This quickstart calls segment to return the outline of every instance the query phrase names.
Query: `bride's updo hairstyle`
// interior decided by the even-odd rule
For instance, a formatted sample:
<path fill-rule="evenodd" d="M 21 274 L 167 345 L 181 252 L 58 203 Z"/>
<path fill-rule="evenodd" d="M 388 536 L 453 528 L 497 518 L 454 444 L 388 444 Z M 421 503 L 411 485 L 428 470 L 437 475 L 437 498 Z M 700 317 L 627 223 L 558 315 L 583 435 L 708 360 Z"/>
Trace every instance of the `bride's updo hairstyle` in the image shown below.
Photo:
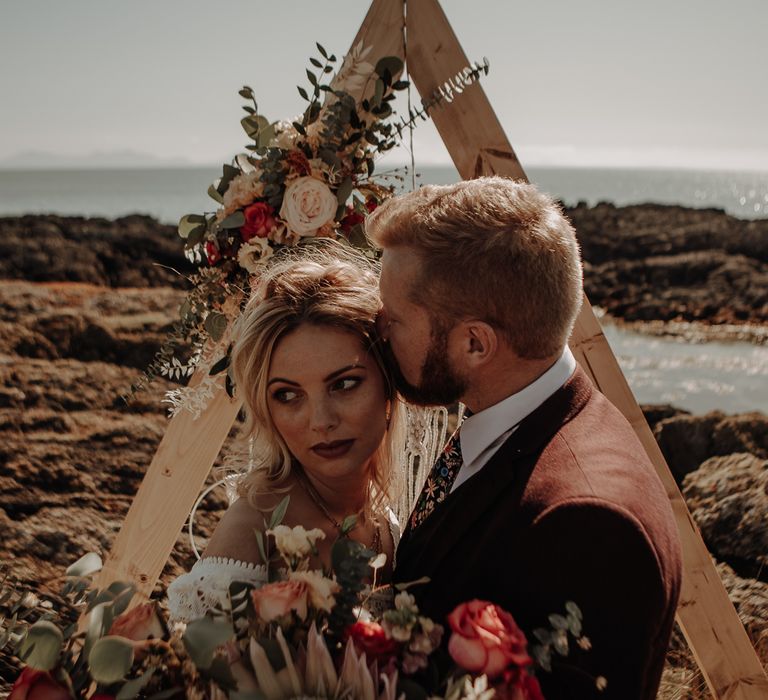
<path fill-rule="evenodd" d="M 258 286 L 245 308 L 235 327 L 231 366 L 237 393 L 244 401 L 245 420 L 241 433 L 243 461 L 247 462 L 245 474 L 238 481 L 238 493 L 255 505 L 259 495 L 279 490 L 291 471 L 293 458 L 273 423 L 267 403 L 269 370 L 275 349 L 282 338 L 303 324 L 346 330 L 359 337 L 362 344 L 374 358 L 383 375 L 391 412 L 388 430 L 370 465 L 370 488 L 366 508 L 369 512 L 398 495 L 393 459 L 393 445 L 402 439 L 402 408 L 396 396 L 392 377 L 383 360 L 374 322 L 381 306 L 378 285 L 378 269 L 367 258 L 347 245 L 324 239 L 296 249 L 288 249 L 271 260 L 259 278 Z"/>

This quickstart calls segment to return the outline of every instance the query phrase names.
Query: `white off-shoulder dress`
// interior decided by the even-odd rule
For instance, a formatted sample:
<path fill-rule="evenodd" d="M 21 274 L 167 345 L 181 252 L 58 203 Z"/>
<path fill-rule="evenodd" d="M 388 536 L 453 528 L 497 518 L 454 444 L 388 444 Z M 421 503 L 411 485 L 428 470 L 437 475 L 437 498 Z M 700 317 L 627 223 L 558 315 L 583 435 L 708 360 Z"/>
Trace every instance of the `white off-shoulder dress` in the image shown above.
<path fill-rule="evenodd" d="M 229 585 L 235 581 L 261 586 L 267 582 L 266 567 L 230 558 L 218 557 L 204 557 L 196 562 L 190 571 L 177 577 L 169 586 L 167 592 L 170 623 L 186 622 L 203 617 L 209 610 L 229 608 Z M 388 522 L 393 540 L 395 551 L 399 542 L 400 532 L 398 521 L 393 511 L 387 507 Z"/>

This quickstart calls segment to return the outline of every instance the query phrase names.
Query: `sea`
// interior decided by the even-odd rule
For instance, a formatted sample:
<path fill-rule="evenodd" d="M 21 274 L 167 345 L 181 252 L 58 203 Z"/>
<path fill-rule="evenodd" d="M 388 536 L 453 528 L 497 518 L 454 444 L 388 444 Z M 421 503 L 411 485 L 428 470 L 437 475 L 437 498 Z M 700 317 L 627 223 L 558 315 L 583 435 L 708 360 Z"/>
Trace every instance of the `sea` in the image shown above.
<path fill-rule="evenodd" d="M 768 414 L 768 346 L 745 342 L 692 342 L 680 338 L 649 335 L 614 324 L 604 324 L 604 331 L 638 402 L 646 404 L 669 403 L 698 415 L 716 409 L 730 414 L 757 410 Z M 211 211 L 213 203 L 205 194 L 209 185 L 220 173 L 217 167 L 95 170 L 50 170 L 0 171 L 0 216 L 51 213 L 65 215 L 112 218 L 137 213 L 150 215 L 165 223 L 175 223 L 184 214 Z M 620 205 L 652 202 L 698 208 L 716 208 L 742 219 L 768 218 L 768 172 L 755 172 L 654 169 L 531 167 L 526 169 L 530 180 L 566 204 L 609 202 Z M 453 166 L 424 166 L 414 172 L 401 169 L 388 172 L 393 184 L 405 190 L 421 183 L 446 184 L 459 179 Z"/>

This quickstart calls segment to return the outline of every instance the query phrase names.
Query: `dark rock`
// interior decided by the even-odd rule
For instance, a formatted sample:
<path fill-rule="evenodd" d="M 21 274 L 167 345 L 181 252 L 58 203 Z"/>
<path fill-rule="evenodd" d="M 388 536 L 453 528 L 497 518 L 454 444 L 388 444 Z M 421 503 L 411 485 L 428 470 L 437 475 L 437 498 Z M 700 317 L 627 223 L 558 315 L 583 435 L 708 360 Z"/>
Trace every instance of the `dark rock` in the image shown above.
<path fill-rule="evenodd" d="M 683 493 L 689 508 L 711 553 L 718 559 L 726 562 L 743 576 L 754 578 L 762 576 L 764 581 L 768 581 L 768 532 L 768 460 L 758 458 L 753 455 L 742 453 L 708 459 L 695 471 L 687 475 L 683 483 Z"/>
<path fill-rule="evenodd" d="M 748 452 L 762 459 L 768 458 L 768 417 L 758 412 L 729 416 L 719 412 L 712 412 L 702 416 L 694 416 L 681 414 L 664 419 L 657 423 L 654 429 L 654 435 L 676 480 L 681 483 L 686 474 L 698 468 L 701 463 L 711 456 L 722 456 L 737 452 Z"/>
<path fill-rule="evenodd" d="M 183 246 L 174 227 L 160 224 L 150 217 L 140 216 L 125 217 L 111 221 L 95 218 L 47 216 L 0 217 L 0 278 L 29 280 L 38 282 L 55 281 L 86 282 L 110 287 L 185 286 L 184 275 L 193 271 L 194 267 L 183 255 Z M 182 273 L 178 276 L 168 268 L 172 268 Z"/>

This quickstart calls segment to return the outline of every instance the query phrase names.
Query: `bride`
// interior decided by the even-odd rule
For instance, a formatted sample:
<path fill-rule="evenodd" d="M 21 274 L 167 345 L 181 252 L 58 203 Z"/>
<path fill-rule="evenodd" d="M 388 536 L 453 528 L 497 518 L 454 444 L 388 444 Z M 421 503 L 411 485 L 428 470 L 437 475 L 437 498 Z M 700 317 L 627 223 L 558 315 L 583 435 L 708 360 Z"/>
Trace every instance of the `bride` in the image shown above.
<path fill-rule="evenodd" d="M 400 448 L 403 406 L 397 397 L 390 373 L 383 361 L 374 322 L 380 307 L 377 276 L 372 264 L 344 246 L 327 244 L 308 247 L 308 252 L 278 260 L 266 269 L 236 328 L 231 362 L 236 388 L 244 402 L 245 420 L 241 435 L 244 471 L 237 479 L 237 500 L 231 505 L 216 528 L 202 557 L 189 572 L 176 579 L 168 588 L 169 608 L 173 620 L 186 621 L 202 616 L 209 608 L 226 606 L 228 584 L 234 580 L 256 583 L 267 582 L 254 531 L 264 529 L 264 520 L 287 494 L 290 498 L 283 525 L 322 529 L 326 537 L 318 542 L 314 565 L 330 569 L 330 551 L 346 516 L 357 515 L 357 523 L 349 536 L 387 558 L 384 567 L 377 572 L 377 582 L 389 582 L 398 536 L 397 522 L 389 506 L 398 498 L 402 474 L 393 467 L 395 450 Z"/>

